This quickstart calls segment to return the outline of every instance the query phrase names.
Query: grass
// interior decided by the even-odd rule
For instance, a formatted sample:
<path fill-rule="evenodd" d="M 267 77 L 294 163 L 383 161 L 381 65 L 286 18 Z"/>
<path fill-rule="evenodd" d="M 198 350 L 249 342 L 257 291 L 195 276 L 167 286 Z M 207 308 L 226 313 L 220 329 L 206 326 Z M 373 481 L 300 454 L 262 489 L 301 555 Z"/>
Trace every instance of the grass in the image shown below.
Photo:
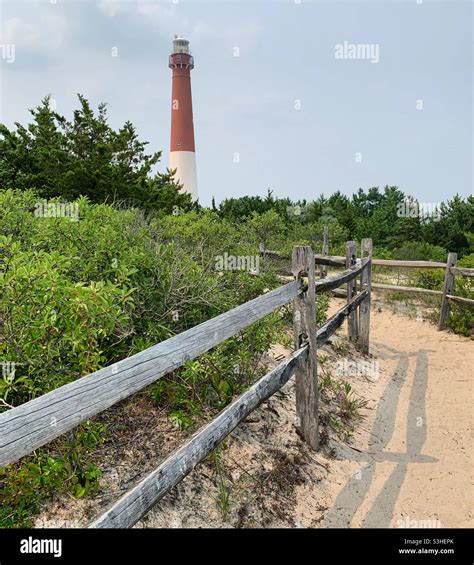
<path fill-rule="evenodd" d="M 359 396 L 348 381 L 338 378 L 334 375 L 329 361 L 329 357 L 322 356 L 318 358 L 320 371 L 318 377 L 318 385 L 323 405 L 320 414 L 322 430 L 322 442 L 323 444 L 329 440 L 329 435 L 328 431 L 331 430 L 339 437 L 346 441 L 353 434 L 356 424 L 364 418 L 363 410 L 367 408 L 368 401 Z M 350 349 L 350 345 L 345 341 L 341 341 L 332 349 L 337 349 L 337 354 L 348 353 Z"/>
<path fill-rule="evenodd" d="M 342 356 L 346 356 L 349 352 L 350 350 L 350 346 L 348 342 L 349 341 L 343 340 L 339 341 L 338 339 L 338 341 L 334 341 L 332 344 L 332 348 L 334 352 L 338 355 Z"/>
<path fill-rule="evenodd" d="M 341 407 L 341 416 L 347 420 L 359 421 L 363 418 L 361 410 L 367 407 L 368 401 L 357 396 L 355 392 L 347 381 L 341 381 L 339 384 L 340 389 Z"/>
<path fill-rule="evenodd" d="M 209 457 L 214 466 L 217 482 L 217 494 L 215 498 L 216 505 L 221 515 L 223 521 L 227 521 L 231 507 L 231 501 L 232 489 L 231 485 L 227 483 L 224 463 L 222 457 L 222 450 L 227 448 L 226 442 L 224 442 L 210 454 Z"/>

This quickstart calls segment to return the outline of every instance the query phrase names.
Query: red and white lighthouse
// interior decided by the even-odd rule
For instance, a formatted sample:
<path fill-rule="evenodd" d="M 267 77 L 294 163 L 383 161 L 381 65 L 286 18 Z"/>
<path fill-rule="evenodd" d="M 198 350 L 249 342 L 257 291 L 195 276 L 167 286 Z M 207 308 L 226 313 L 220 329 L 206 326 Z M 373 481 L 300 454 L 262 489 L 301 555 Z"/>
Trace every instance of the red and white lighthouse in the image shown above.
<path fill-rule="evenodd" d="M 198 199 L 196 164 L 193 118 L 191 86 L 191 71 L 194 67 L 194 60 L 189 51 L 189 41 L 175 35 L 172 52 L 169 58 L 169 66 L 172 70 L 172 96 L 170 156 L 169 169 L 176 169 L 175 180 L 183 185 L 183 191 L 191 194 L 194 200 Z"/>

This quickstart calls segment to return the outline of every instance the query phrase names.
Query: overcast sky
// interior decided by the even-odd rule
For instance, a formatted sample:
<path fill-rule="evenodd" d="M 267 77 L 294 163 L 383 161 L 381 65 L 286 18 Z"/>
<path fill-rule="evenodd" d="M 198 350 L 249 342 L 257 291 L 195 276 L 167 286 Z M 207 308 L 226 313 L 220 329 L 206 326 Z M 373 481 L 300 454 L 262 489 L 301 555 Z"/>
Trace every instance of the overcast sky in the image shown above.
<path fill-rule="evenodd" d="M 171 72 L 167 62 L 174 33 L 188 37 L 195 60 L 192 81 L 200 203 L 247 194 L 265 194 L 269 186 L 277 196 L 310 199 L 339 190 L 349 195 L 360 187 L 395 185 L 424 202 L 438 202 L 458 193 L 464 196 L 472 193 L 473 122 L 472 117 L 472 5 L 471 1 L 395 0 L 378 1 L 242 0 L 238 1 L 168 0 L 1 0 L 1 78 L 0 121 L 10 126 L 28 121 L 28 109 L 37 105 L 42 97 L 51 93 L 59 112 L 69 117 L 76 106 L 76 93 L 82 93 L 96 106 L 100 101 L 108 102 L 110 122 L 116 128 L 128 119 L 136 125 L 141 138 L 150 142 L 149 151 L 164 150 L 160 170 L 168 165 L 171 92 Z M 359 58 L 351 58 L 351 45 L 366 44 L 371 48 L 353 52 Z"/>

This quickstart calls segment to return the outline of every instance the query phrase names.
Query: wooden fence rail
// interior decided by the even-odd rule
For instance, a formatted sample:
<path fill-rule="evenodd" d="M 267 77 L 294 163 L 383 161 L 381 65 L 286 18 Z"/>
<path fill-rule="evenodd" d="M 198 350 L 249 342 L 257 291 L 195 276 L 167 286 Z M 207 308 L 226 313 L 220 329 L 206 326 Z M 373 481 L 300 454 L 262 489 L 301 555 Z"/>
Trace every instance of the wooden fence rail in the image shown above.
<path fill-rule="evenodd" d="M 380 266 L 388 267 L 411 268 L 430 268 L 428 269 L 437 268 L 446 268 L 446 263 L 437 262 L 431 261 L 417 261 L 401 260 L 397 260 L 373 259 L 373 265 Z"/>
<path fill-rule="evenodd" d="M 369 258 L 364 258 L 360 263 L 356 264 L 342 272 L 328 277 L 324 279 L 317 280 L 315 283 L 316 292 L 327 292 L 333 290 L 350 281 L 362 273 L 362 271 L 369 265 Z"/>
<path fill-rule="evenodd" d="M 352 258 L 346 271 L 315 281 L 315 255 L 310 247 L 298 246 L 294 248 L 292 268 L 295 280 L 139 353 L 70 383 L 29 402 L 0 414 L 0 467 L 17 460 L 123 399 L 137 392 L 163 376 L 202 354 L 245 328 L 292 301 L 294 306 L 295 353 L 258 381 L 183 445 L 90 526 L 95 528 L 114 527 L 130 527 L 214 449 L 244 418 L 288 381 L 292 374 L 296 372 L 296 420 L 302 436 L 312 448 L 317 449 L 319 443 L 318 418 L 317 348 L 324 344 L 348 316 L 353 316 L 361 306 L 370 304 L 371 255 L 359 260 Z M 316 325 L 316 294 L 329 291 L 353 281 L 355 290 L 346 305 L 317 330 Z M 361 276 L 361 292 L 357 293 L 356 279 Z M 364 330 L 368 350 L 368 324 Z"/>
<path fill-rule="evenodd" d="M 302 290 L 300 281 L 293 281 L 244 304 L 132 356 L 56 389 L 31 401 L 0 414 L 0 467 L 15 461 L 116 403 L 146 387 L 164 375 L 178 368 L 294 299 Z"/>
<path fill-rule="evenodd" d="M 94 528 L 128 528 L 132 526 L 149 511 L 149 509 L 183 479 L 200 462 L 257 407 L 281 388 L 291 377 L 294 372 L 304 365 L 308 358 L 309 346 L 305 344 L 252 386 L 229 405 L 214 419 L 185 442 L 182 447 L 170 455 L 152 472 L 95 521 L 89 527 Z M 340 310 L 316 332 L 317 347 L 321 347 L 344 321 L 348 314 L 355 310 L 368 295 L 366 289 Z"/>
<path fill-rule="evenodd" d="M 442 291 L 422 288 L 371 282 L 371 288 L 378 290 L 430 295 L 441 297 L 440 317 L 438 323 L 438 329 L 444 329 L 450 310 L 450 301 L 470 307 L 474 306 L 474 299 L 453 295 L 455 276 L 474 277 L 474 268 L 468 268 L 456 267 L 457 254 L 449 253 L 446 263 L 431 261 L 376 259 L 372 258 L 371 265 L 392 268 L 406 268 L 425 269 L 441 268 L 445 270 L 444 287 Z M 329 255 L 329 235 L 327 227 L 324 227 L 323 254 L 315 254 L 315 264 L 320 266 L 320 274 L 321 280 L 327 276 L 327 266 L 338 267 L 350 265 L 357 255 L 357 242 L 347 242 L 346 256 Z M 357 339 L 360 343 L 365 343 L 357 326 L 359 321 L 354 312 L 349 318 L 349 338 L 353 341 Z M 278 252 L 267 250 L 261 243 L 260 250 L 265 256 L 282 258 L 286 256 Z M 354 293 L 354 281 L 347 285 L 345 292 L 348 299 Z M 338 297 L 344 297 L 341 289 L 333 287 L 334 294 Z M 365 306 L 361 307 L 362 318 L 367 316 Z M 361 346 L 361 351 L 365 351 L 365 346 Z"/>
<path fill-rule="evenodd" d="M 446 298 L 455 302 L 466 305 L 470 306 L 474 306 L 474 300 L 469 298 L 446 294 Z"/>
<path fill-rule="evenodd" d="M 272 371 L 262 378 L 228 406 L 215 418 L 185 442 L 183 446 L 169 456 L 152 472 L 94 522 L 89 527 L 94 528 L 129 528 L 147 513 L 150 508 L 177 484 L 225 438 L 244 419 L 265 400 L 275 393 L 289 380 L 295 369 L 304 362 L 308 355 L 308 345 L 297 351 Z"/>
<path fill-rule="evenodd" d="M 377 259 L 372 259 L 372 264 L 376 266 L 406 268 L 441 268 L 446 269 L 446 263 L 431 261 L 415 261 L 399 260 Z M 346 266 L 346 257 L 337 255 L 315 254 L 315 264 L 335 267 Z M 260 252 L 268 257 L 281 258 L 281 259 L 290 258 L 289 255 L 266 249 L 260 246 Z M 466 276 L 474 276 L 474 269 L 460 269 L 456 268 L 457 274 L 466 274 L 460 271 L 465 271 L 467 272 Z"/>
<path fill-rule="evenodd" d="M 470 268 L 450 267 L 450 272 L 454 275 L 464 276 L 469 277 L 474 277 L 474 268 Z"/>
<path fill-rule="evenodd" d="M 376 289 L 385 290 L 413 293 L 422 294 L 435 295 L 442 296 L 444 292 L 436 290 L 428 289 L 418 287 L 409 287 L 398 285 L 392 285 L 381 283 L 376 283 L 372 282 L 372 288 Z"/>

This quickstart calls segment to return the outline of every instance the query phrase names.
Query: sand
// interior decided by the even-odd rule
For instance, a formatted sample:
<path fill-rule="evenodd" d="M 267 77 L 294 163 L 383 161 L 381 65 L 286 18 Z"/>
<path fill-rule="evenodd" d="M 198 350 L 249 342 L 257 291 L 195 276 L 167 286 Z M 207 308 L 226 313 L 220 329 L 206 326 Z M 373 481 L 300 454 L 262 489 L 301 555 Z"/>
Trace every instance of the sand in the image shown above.
<path fill-rule="evenodd" d="M 204 461 L 144 517 L 135 527 L 357 527 L 473 527 L 472 386 L 474 349 L 473 341 L 447 331 L 439 332 L 434 325 L 422 318 L 396 314 L 385 308 L 375 307 L 371 313 L 371 356 L 363 358 L 341 338 L 335 337 L 321 352 L 323 366 L 345 371 L 343 378 L 350 382 L 356 396 L 367 401 L 351 437 L 343 437 L 324 425 L 325 444 L 319 452 L 312 451 L 297 434 L 294 426 L 295 392 L 293 379 L 258 409 L 230 435 L 221 451 L 222 471 L 219 479 L 214 463 Z M 63 519 L 83 527 L 160 462 L 166 453 L 183 441 L 178 435 L 164 444 L 158 433 L 155 440 L 147 436 L 146 457 L 138 457 L 141 449 L 138 435 L 128 454 L 121 453 L 109 459 L 104 473 L 106 480 L 101 495 L 82 501 L 60 500 L 50 505 L 38 519 L 37 525 L 54 518 L 53 526 Z M 290 351 L 277 345 L 267 360 L 274 367 Z M 163 415 L 158 412 L 155 417 L 157 429 L 163 429 Z M 343 305 L 342 301 L 333 299 L 331 313 Z M 342 337 L 346 334 L 344 326 L 339 332 Z M 323 409 L 331 411 L 331 401 Z"/>

